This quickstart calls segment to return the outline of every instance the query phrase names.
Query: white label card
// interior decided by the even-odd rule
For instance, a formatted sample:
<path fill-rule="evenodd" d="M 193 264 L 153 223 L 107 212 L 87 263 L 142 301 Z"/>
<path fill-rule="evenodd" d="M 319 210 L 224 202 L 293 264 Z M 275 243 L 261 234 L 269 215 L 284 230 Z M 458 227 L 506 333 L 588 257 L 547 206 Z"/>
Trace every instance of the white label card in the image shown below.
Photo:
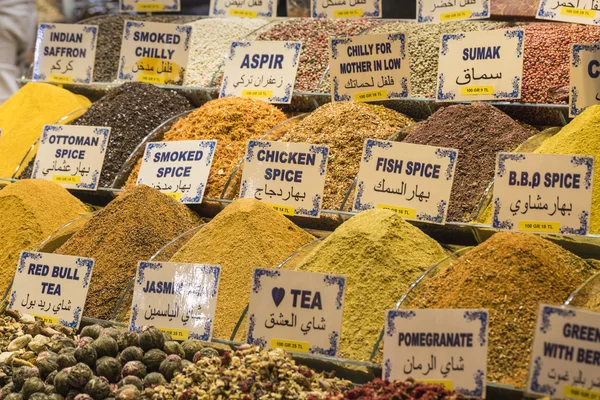
<path fill-rule="evenodd" d="M 165 262 L 151 262 L 139 261 L 136 276 L 129 329 L 140 333 L 144 326 L 151 325 L 170 334 L 176 340 L 186 340 L 190 338 L 209 342 L 211 338 L 216 307 L 221 269 L 219 265 L 211 265 Z"/>
<path fill-rule="evenodd" d="M 179 12 L 181 9 L 180 0 L 119 0 L 120 6 L 119 11 L 123 13 L 134 12 Z"/>
<path fill-rule="evenodd" d="M 442 22 L 463 20 L 476 19 L 485 19 L 490 17 L 490 0 L 417 0 L 417 22 L 421 23 Z"/>
<path fill-rule="evenodd" d="M 258 268 L 253 271 L 253 277 L 248 314 L 247 343 L 274 348 L 282 348 L 289 351 L 307 353 L 333 357 L 338 353 L 340 340 L 346 278 L 343 276 L 297 271 Z"/>
<path fill-rule="evenodd" d="M 410 378 L 428 383 L 442 384 L 449 389 L 470 397 L 485 398 L 488 338 L 488 311 L 476 309 L 416 309 L 412 310 L 387 310 L 384 345 L 383 379 L 393 381 L 404 381 Z"/>
<path fill-rule="evenodd" d="M 245 157 L 240 192 L 240 198 L 254 198 L 267 203 L 283 214 L 293 216 L 301 216 L 318 218 L 320 214 L 325 182 L 329 148 L 325 146 L 302 143 L 289 143 L 253 140 L 249 140 Z"/>
<path fill-rule="evenodd" d="M 225 59 L 224 76 L 219 97 L 247 97 L 259 99 L 272 103 L 291 103 L 301 48 L 301 42 L 267 41 L 255 41 L 251 42 L 235 42 L 231 43 L 230 55 Z"/>
<path fill-rule="evenodd" d="M 48 180 L 59 184 L 66 188 L 84 190 L 97 190 L 111 129 L 110 127 L 77 126 L 73 125 L 45 125 L 43 131 L 33 167 L 32 178 Z"/>
<path fill-rule="evenodd" d="M 137 184 L 143 184 L 153 187 L 183 203 L 201 204 L 214 154 L 217 144 L 217 140 L 201 141 L 203 140 L 190 141 L 158 142 L 147 144 L 138 176 Z"/>
<path fill-rule="evenodd" d="M 57 323 L 77 330 L 82 316 L 94 264 L 94 259 L 54 254 L 22 251 L 20 256 L 11 290 L 9 308 L 32 315 L 40 317 L 47 323 Z"/>
<path fill-rule="evenodd" d="M 458 154 L 458 150 L 406 143 L 366 139 L 364 144 L 353 208 L 356 212 L 376 208 L 389 209 L 398 212 L 406 219 L 441 224 L 445 222 Z"/>
<path fill-rule="evenodd" d="M 571 47 L 569 107 L 569 117 L 575 117 L 580 114 L 588 107 L 596 104 L 600 104 L 600 44 L 573 44 Z"/>
<path fill-rule="evenodd" d="M 276 12 L 277 2 L 274 0 L 210 0 L 210 4 L 209 15 L 212 17 L 226 17 L 231 16 L 249 18 L 256 18 L 260 17 L 267 18 L 276 17 Z"/>
<path fill-rule="evenodd" d="M 330 72 L 332 101 L 373 101 L 405 98 L 409 96 L 410 67 L 407 49 L 408 47 L 405 34 L 401 33 L 392 34 L 357 36 L 341 39 L 331 39 L 330 44 Z"/>
<path fill-rule="evenodd" d="M 539 310 L 533 345 L 527 385 L 527 392 L 555 399 L 564 398 L 582 400 L 600 399 L 600 314 L 594 312 L 557 306 L 541 304 Z"/>
<path fill-rule="evenodd" d="M 62 84 L 92 84 L 98 30 L 97 26 L 73 24 L 55 24 L 41 23 L 38 28 L 33 69 L 33 80 L 51 82 Z"/>
<path fill-rule="evenodd" d="M 542 19 L 567 22 L 580 24 L 595 25 L 600 24 L 600 15 L 597 13 L 600 8 L 600 2 L 597 0 L 574 0 L 570 1 L 560 0 L 540 0 L 539 6 L 536 16 L 537 19 Z"/>
<path fill-rule="evenodd" d="M 523 64 L 524 31 L 515 29 L 478 32 L 455 33 L 442 35 L 439 57 L 437 91 L 436 97 L 438 101 L 475 101 L 482 100 L 519 99 L 521 95 Z"/>
<path fill-rule="evenodd" d="M 311 13 L 313 18 L 333 18 L 337 19 L 344 18 L 382 18 L 382 0 L 311 0 Z"/>
<path fill-rule="evenodd" d="M 497 157 L 493 194 L 493 205 L 492 226 L 497 229 L 538 233 L 557 233 L 565 235 L 586 235 L 589 231 L 592 196 L 594 160 L 593 156 L 511 153 L 499 153 Z"/>
<path fill-rule="evenodd" d="M 192 27 L 187 25 L 180 25 L 163 23 L 132 21 L 125 21 L 123 35 L 118 72 L 118 81 L 136 81 L 154 84 L 171 85 L 182 85 L 184 79 L 188 61 L 189 46 Z"/>

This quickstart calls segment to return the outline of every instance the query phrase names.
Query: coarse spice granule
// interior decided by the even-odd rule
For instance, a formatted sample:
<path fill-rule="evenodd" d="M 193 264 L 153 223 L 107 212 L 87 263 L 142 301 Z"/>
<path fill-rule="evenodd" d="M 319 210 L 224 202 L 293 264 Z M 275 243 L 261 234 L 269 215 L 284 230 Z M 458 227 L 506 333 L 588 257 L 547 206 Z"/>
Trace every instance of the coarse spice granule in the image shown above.
<path fill-rule="evenodd" d="M 124 290 L 136 273 L 138 261 L 147 260 L 166 244 L 176 237 L 200 223 L 199 218 L 184 205 L 148 186 L 140 185 L 111 201 L 105 208 L 100 211 L 63 245 L 55 253 L 95 258 L 94 270 L 84 311 L 85 316 L 102 319 L 110 319 L 113 309 Z"/>
<path fill-rule="evenodd" d="M 377 139 L 386 139 L 399 130 L 413 123 L 412 119 L 385 107 L 353 102 L 326 103 L 306 117 L 282 136 L 280 140 L 284 142 L 302 142 L 329 146 L 329 153 L 324 196 L 322 206 L 326 209 L 338 210 L 359 169 L 364 140 L 368 138 Z"/>
<path fill-rule="evenodd" d="M 6 101 L 0 105 L 0 128 L 2 132 L 0 143 L 0 177 L 12 178 L 26 154 L 41 135 L 43 126 L 47 124 L 55 124 L 62 118 L 91 104 L 89 100 L 82 96 L 77 95 L 51 84 L 41 83 L 28 83 Z M 36 155 L 32 151 L 24 162 L 24 166 Z"/>
<path fill-rule="evenodd" d="M 217 304 L 213 336 L 222 339 L 229 339 L 238 320 L 248 303 L 253 269 L 257 267 L 275 267 L 296 250 L 313 240 L 312 236 L 301 229 L 271 207 L 254 199 L 238 199 L 228 206 L 212 220 L 198 231 L 171 259 L 172 262 L 192 262 L 221 265 L 222 270 L 219 287 L 219 300 Z M 238 329 L 241 336 L 245 334 L 245 323 Z"/>
<path fill-rule="evenodd" d="M 258 139 L 276 125 L 286 120 L 285 114 L 271 104 L 255 99 L 230 97 L 211 101 L 177 121 L 160 141 L 197 140 L 217 140 L 217 146 L 206 187 L 205 197 L 212 198 L 220 198 L 222 190 L 238 162 L 244 157 L 248 139 Z M 126 188 L 133 187 L 137 181 L 141 160 L 139 160 L 126 182 Z"/>
<path fill-rule="evenodd" d="M 385 326 L 384 310 L 391 309 L 414 281 L 428 268 L 445 257 L 446 253 L 438 243 L 417 228 L 402 219 L 399 214 L 389 210 L 376 209 L 362 212 L 340 225 L 335 231 L 316 246 L 300 263 L 297 270 L 345 275 L 347 279 L 341 340 L 340 357 L 356 360 L 368 361 L 381 330 Z"/>
<path fill-rule="evenodd" d="M 4 293 L 14 276 L 19 256 L 22 250 L 33 250 L 55 231 L 68 222 L 77 218 L 89 211 L 87 207 L 60 185 L 47 181 L 46 180 L 22 180 L 8 185 L 0 191 L 0 292 Z"/>
<path fill-rule="evenodd" d="M 430 277 L 426 277 L 413 291 L 414 295 L 402 308 L 480 308 L 489 309 L 488 380 L 517 387 L 524 387 L 527 377 L 529 360 L 539 303 L 562 304 L 572 292 L 594 272 L 593 268 L 583 260 L 551 242 L 534 235 L 501 231 Z"/>
<path fill-rule="evenodd" d="M 475 216 L 477 206 L 487 187 L 493 178 L 497 152 L 512 151 L 536 132 L 524 128 L 511 118 L 493 106 L 483 103 L 476 104 L 447 106 L 439 110 L 428 119 L 410 131 L 404 142 L 411 143 L 454 148 L 459 150 L 457 165 L 448 210 L 447 220 L 451 221 L 466 222 L 471 221 Z"/>

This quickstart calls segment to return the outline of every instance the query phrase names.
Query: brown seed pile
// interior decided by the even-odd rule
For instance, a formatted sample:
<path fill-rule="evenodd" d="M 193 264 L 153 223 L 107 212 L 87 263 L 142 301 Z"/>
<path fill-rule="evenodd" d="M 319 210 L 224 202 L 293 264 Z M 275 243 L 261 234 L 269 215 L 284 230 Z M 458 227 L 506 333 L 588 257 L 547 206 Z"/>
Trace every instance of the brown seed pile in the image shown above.
<path fill-rule="evenodd" d="M 99 212 L 80 230 L 58 249 L 55 253 L 95 258 L 95 265 L 83 315 L 108 320 L 116 303 L 124 290 L 136 272 L 138 261 L 146 260 L 154 254 L 162 247 L 177 236 L 199 224 L 199 218 L 183 205 L 156 190 L 142 184 L 115 199 Z"/>
<path fill-rule="evenodd" d="M 524 387 L 527 376 L 529 359 L 539 303 L 561 304 L 593 271 L 592 267 L 577 256 L 538 236 L 518 233 L 503 232 L 496 234 L 482 244 L 462 256 L 447 267 L 442 268 L 429 278 L 425 278 L 414 292 L 414 297 L 402 308 L 488 308 L 490 313 L 489 328 L 488 380 L 518 387 Z"/>
<path fill-rule="evenodd" d="M 493 106 L 483 103 L 477 103 L 469 105 L 457 105 L 445 107 L 439 110 L 428 119 L 411 130 L 404 141 L 408 143 L 412 143 L 454 148 L 459 150 L 457 165 L 450 200 L 447 219 L 451 221 L 467 222 L 473 220 L 477 206 L 485 190 L 493 178 L 495 167 L 496 153 L 504 151 L 512 151 L 533 134 L 533 131 L 524 128 L 508 116 Z"/>
<path fill-rule="evenodd" d="M 277 108 L 263 101 L 253 99 L 232 97 L 219 99 L 211 101 L 179 120 L 160 140 L 167 141 L 190 140 L 217 140 L 217 146 L 208 181 L 205 196 L 209 198 L 219 198 L 228 179 L 237 164 L 243 158 L 248 139 L 258 139 L 269 130 L 286 119 L 285 115 Z M 141 164 L 141 159 L 131 173 L 126 185 L 126 189 L 135 186 Z"/>
<path fill-rule="evenodd" d="M 346 193 L 358 172 L 364 140 L 368 138 L 381 139 L 386 139 L 399 130 L 415 121 L 399 113 L 381 106 L 370 105 L 364 103 L 343 102 L 339 103 L 329 103 L 320 107 L 282 136 L 281 141 L 288 142 L 301 142 L 329 145 L 329 154 L 323 204 L 324 209 L 338 209 Z"/>

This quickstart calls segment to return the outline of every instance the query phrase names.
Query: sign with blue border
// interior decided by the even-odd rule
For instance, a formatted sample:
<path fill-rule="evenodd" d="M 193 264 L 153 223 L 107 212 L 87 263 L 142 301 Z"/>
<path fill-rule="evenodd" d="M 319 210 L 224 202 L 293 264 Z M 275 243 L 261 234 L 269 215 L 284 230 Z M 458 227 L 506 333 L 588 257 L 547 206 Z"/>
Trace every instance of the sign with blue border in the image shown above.
<path fill-rule="evenodd" d="M 600 399 L 600 314 L 593 312 L 559 306 L 540 304 L 533 344 L 527 386 L 527 393 L 555 399 Z"/>
<path fill-rule="evenodd" d="M 253 198 L 267 203 L 284 215 L 319 218 L 323 196 L 329 150 L 328 146 L 316 145 L 305 143 L 290 143 L 267 141 L 249 140 L 245 157 L 239 198 Z"/>
<path fill-rule="evenodd" d="M 108 143 L 111 127 L 103 127 L 66 125 L 46 125 L 43 130 L 33 167 L 32 178 L 48 180 L 59 184 L 66 188 L 84 190 L 97 190 Z"/>
<path fill-rule="evenodd" d="M 521 92 L 523 65 L 524 31 L 519 29 L 442 34 L 439 56 L 436 99 L 442 101 L 514 100 L 521 98 Z"/>
<path fill-rule="evenodd" d="M 137 268 L 129 327 L 130 331 L 141 332 L 143 327 L 151 325 L 170 334 L 175 340 L 186 340 L 190 338 L 210 342 L 216 308 L 221 270 L 220 265 L 210 265 L 183 263 L 161 262 L 150 262 L 140 261 Z"/>
<path fill-rule="evenodd" d="M 571 1 L 549 0 L 540 0 L 536 18 L 541 19 L 589 25 L 600 25 L 600 14 L 597 13 L 600 9 L 600 3 L 596 0 L 583 0 Z"/>
<path fill-rule="evenodd" d="M 458 150 L 439 147 L 371 139 L 365 139 L 353 206 L 353 210 L 358 212 L 375 208 L 389 209 L 398 212 L 406 219 L 439 224 L 445 223 L 455 171 L 458 154 Z"/>
<path fill-rule="evenodd" d="M 119 0 L 119 11 L 123 13 L 136 12 L 177 12 L 181 11 L 180 0 Z"/>
<path fill-rule="evenodd" d="M 312 18 L 332 18 L 336 19 L 359 18 L 382 18 L 382 0 L 311 0 L 311 12 Z"/>
<path fill-rule="evenodd" d="M 594 157 L 581 155 L 534 154 L 521 153 L 498 153 L 494 180 L 492 226 L 497 229 L 535 233 L 553 233 L 567 235 L 585 235 L 589 232 L 593 182 Z"/>
<path fill-rule="evenodd" d="M 77 330 L 82 316 L 94 264 L 94 260 L 89 258 L 37 252 L 21 251 L 13 283 L 10 292 L 8 308 L 39 317 L 48 323 L 60 324 Z"/>
<path fill-rule="evenodd" d="M 148 143 L 144 152 L 137 182 L 138 185 L 143 184 L 153 187 L 181 202 L 188 204 L 198 204 L 202 202 L 214 154 L 217 144 L 217 140 L 193 140 L 191 141 L 159 142 Z"/>
<path fill-rule="evenodd" d="M 570 82 L 569 105 L 569 117 L 575 117 L 580 114 L 588 107 L 596 104 L 600 104 L 600 44 L 572 44 L 570 58 Z"/>
<path fill-rule="evenodd" d="M 253 41 L 251 42 L 232 42 L 229 56 L 225 59 L 224 74 L 219 97 L 248 97 L 263 100 L 270 103 L 290 104 L 295 83 L 301 49 L 301 42 L 269 41 Z"/>
<path fill-rule="evenodd" d="M 489 320 L 488 310 L 479 309 L 414 309 L 410 310 L 388 310 L 386 314 L 386 322 L 384 340 L 384 354 L 383 379 L 404 381 L 409 378 L 430 383 L 438 383 L 465 396 L 485 398 Z"/>
<path fill-rule="evenodd" d="M 214 17 L 228 17 L 259 18 L 257 17 L 268 18 L 276 17 L 276 12 L 277 2 L 274 0 L 210 0 L 209 16 Z"/>
<path fill-rule="evenodd" d="M 98 27 L 90 25 L 68 24 L 55 24 L 41 23 L 38 28 L 33 68 L 32 80 L 51 82 L 61 84 L 88 84 L 92 83 L 95 60 Z"/>
<path fill-rule="evenodd" d="M 298 271 L 256 268 L 253 272 L 253 276 L 248 313 L 247 343 L 272 348 L 282 348 L 289 351 L 335 357 L 338 351 L 342 325 L 342 318 L 346 280 L 345 276 Z"/>
<path fill-rule="evenodd" d="M 330 39 L 330 72 L 332 101 L 357 101 L 361 102 L 398 99 L 409 97 L 410 67 L 408 52 L 408 44 L 404 33 L 393 33 L 395 34 L 372 35 L 358 36 L 340 39 Z"/>
<path fill-rule="evenodd" d="M 417 0 L 417 22 L 422 23 L 433 23 L 463 20 L 485 19 L 490 17 L 490 0 Z"/>

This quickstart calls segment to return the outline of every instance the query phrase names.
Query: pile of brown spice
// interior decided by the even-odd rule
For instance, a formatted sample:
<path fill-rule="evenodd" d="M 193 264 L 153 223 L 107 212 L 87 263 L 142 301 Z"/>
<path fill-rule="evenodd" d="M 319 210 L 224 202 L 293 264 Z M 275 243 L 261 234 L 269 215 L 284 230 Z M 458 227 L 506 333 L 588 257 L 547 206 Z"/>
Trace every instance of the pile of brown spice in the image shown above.
<path fill-rule="evenodd" d="M 575 255 L 552 243 L 535 235 L 507 232 L 496 234 L 446 267 L 442 267 L 433 276 L 425 278 L 413 292 L 402 308 L 489 308 L 489 327 L 488 376 L 489 381 L 520 387 L 525 386 L 528 370 L 528 365 L 539 303 L 562 304 L 574 289 L 584 282 L 594 271 L 590 265 Z"/>
<path fill-rule="evenodd" d="M 95 215 L 88 223 L 55 252 L 55 253 L 95 258 L 95 265 L 83 315 L 101 319 L 109 319 L 116 303 L 131 279 L 135 276 L 138 261 L 146 260 L 171 240 L 200 223 L 198 217 L 185 206 L 164 194 L 147 186 L 141 185 L 120 196 Z"/>
<path fill-rule="evenodd" d="M 214 198 L 219 198 L 226 183 L 238 162 L 243 158 L 248 139 L 258 139 L 276 125 L 286 120 L 286 116 L 277 108 L 263 101 L 246 98 L 224 98 L 211 101 L 177 121 L 162 139 L 155 140 L 168 141 L 191 140 L 217 140 L 217 146 L 208 181 L 205 197 Z M 141 163 L 141 159 L 131 173 L 125 185 L 126 189 L 135 186 Z"/>
<path fill-rule="evenodd" d="M 297 124 L 281 137 L 282 142 L 301 142 L 325 145 L 329 145 L 329 153 L 324 197 L 322 205 L 324 209 L 339 209 L 339 208 L 359 169 L 364 140 L 368 138 L 379 139 L 386 139 L 401 129 L 413 123 L 413 120 L 397 112 L 381 106 L 350 102 L 327 103 L 320 107 Z"/>

